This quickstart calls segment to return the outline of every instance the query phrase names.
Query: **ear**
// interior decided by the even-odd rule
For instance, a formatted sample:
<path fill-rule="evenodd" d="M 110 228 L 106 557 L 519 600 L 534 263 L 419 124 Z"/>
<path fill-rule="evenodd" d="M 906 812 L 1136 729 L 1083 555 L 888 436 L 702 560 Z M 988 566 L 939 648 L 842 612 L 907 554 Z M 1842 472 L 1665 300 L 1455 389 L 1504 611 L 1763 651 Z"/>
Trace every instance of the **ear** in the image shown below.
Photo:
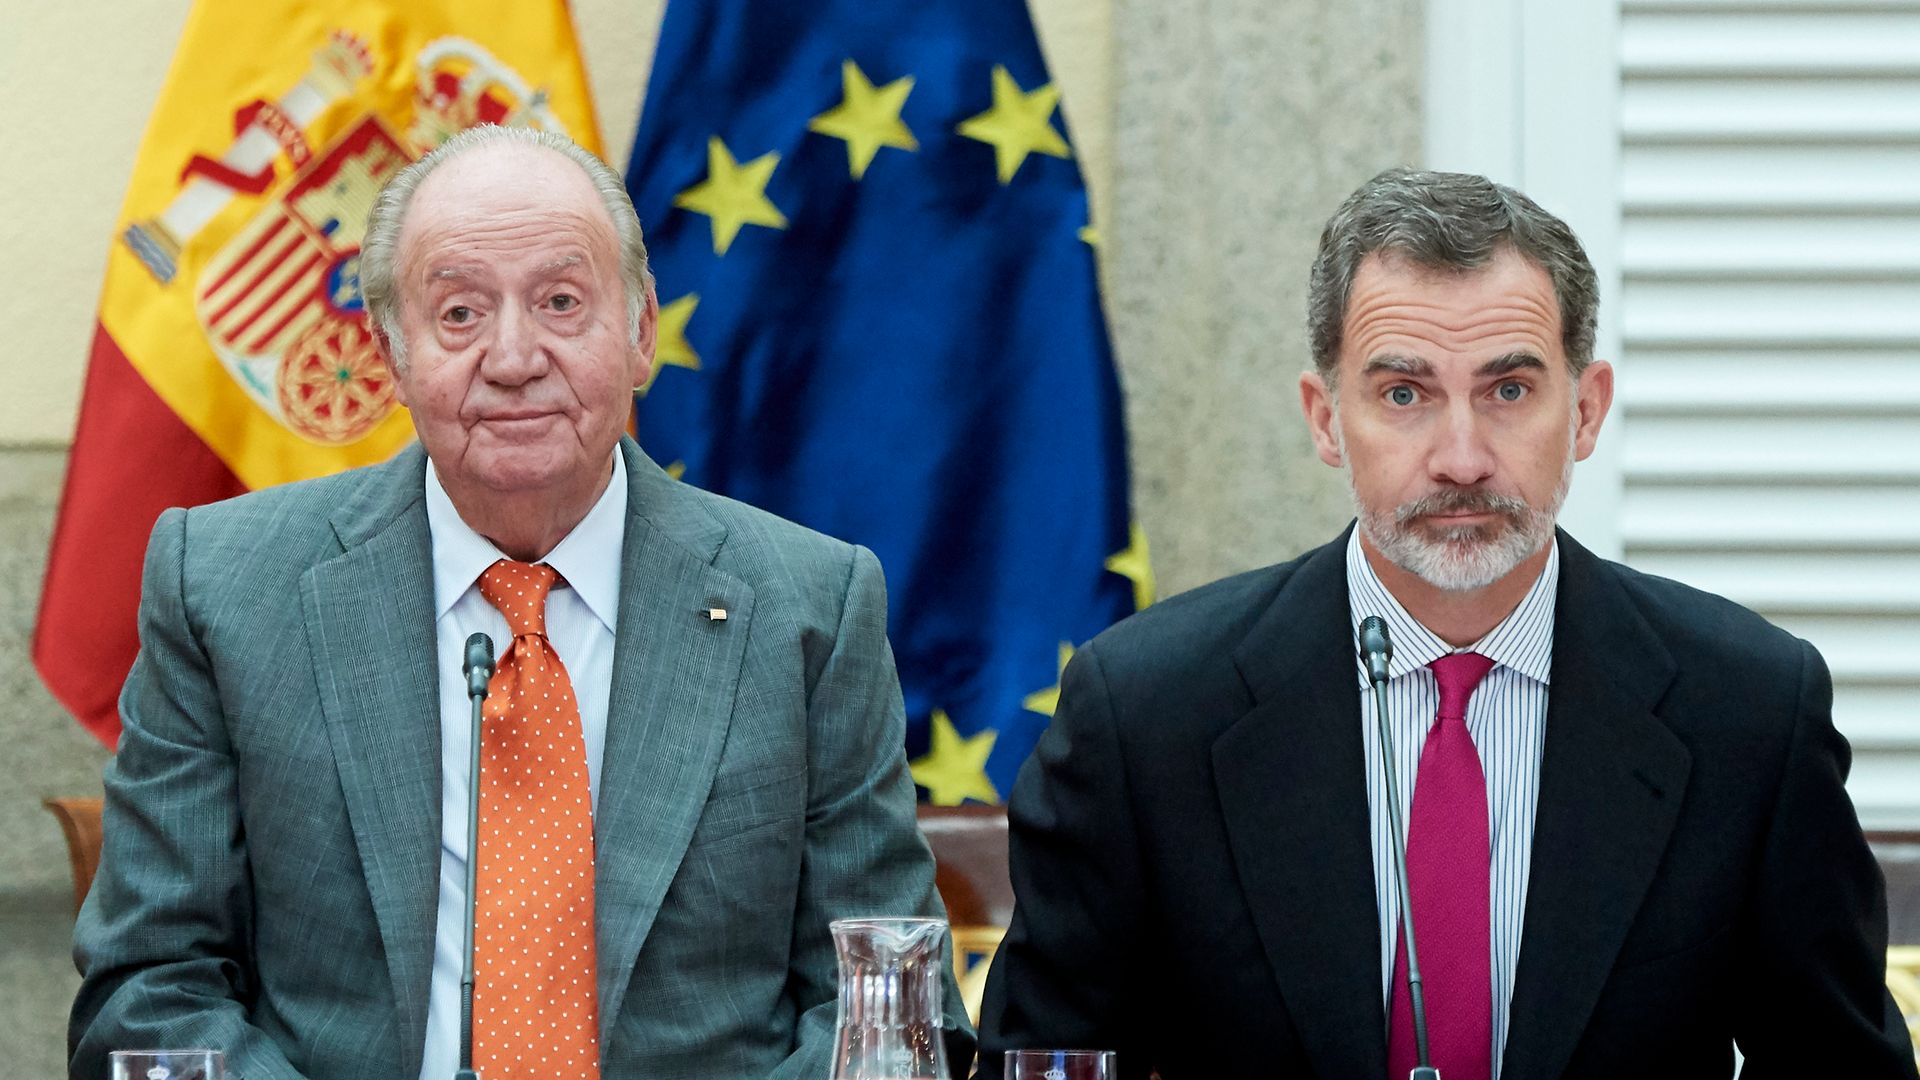
<path fill-rule="evenodd" d="M 1337 468 L 1343 466 L 1343 459 L 1335 432 L 1336 421 L 1334 396 L 1325 379 L 1316 371 L 1308 370 L 1300 376 L 1299 384 L 1302 411 L 1319 458 L 1326 464 Z"/>
<path fill-rule="evenodd" d="M 656 292 L 650 285 L 647 289 L 639 326 L 638 340 L 632 360 L 631 379 L 630 385 L 636 390 L 644 386 L 653 370 L 656 358 L 659 311 Z"/>
<path fill-rule="evenodd" d="M 387 369 L 393 384 L 395 399 L 403 407 L 410 408 L 406 383 L 394 358 L 391 341 L 379 321 L 367 315 L 368 323 L 377 355 Z"/>
<path fill-rule="evenodd" d="M 1576 407 L 1578 415 L 1575 432 L 1575 461 L 1586 460 L 1593 452 L 1604 421 L 1610 409 L 1614 391 L 1614 370 L 1609 362 L 1596 360 L 1588 364 L 1579 377 Z"/>

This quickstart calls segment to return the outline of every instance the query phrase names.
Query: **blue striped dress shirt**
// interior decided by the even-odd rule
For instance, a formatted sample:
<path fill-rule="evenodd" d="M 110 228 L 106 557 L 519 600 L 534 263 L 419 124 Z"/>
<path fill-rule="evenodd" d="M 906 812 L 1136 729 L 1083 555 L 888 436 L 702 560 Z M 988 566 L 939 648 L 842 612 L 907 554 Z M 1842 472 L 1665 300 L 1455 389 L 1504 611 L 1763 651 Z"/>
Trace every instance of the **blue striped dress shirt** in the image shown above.
<path fill-rule="evenodd" d="M 1487 780 L 1491 869 L 1492 1078 L 1498 1080 L 1523 926 L 1547 707 L 1559 559 L 1556 540 L 1543 571 L 1518 606 L 1477 644 L 1457 650 L 1412 618 L 1378 578 L 1364 556 L 1356 529 L 1348 538 L 1347 575 L 1353 624 L 1373 614 L 1387 622 L 1394 649 L 1387 690 L 1390 732 L 1400 799 L 1397 811 L 1403 831 L 1407 826 L 1421 751 L 1439 704 L 1437 683 L 1427 664 L 1451 651 L 1473 651 L 1491 658 L 1496 664 L 1471 697 L 1465 718 Z M 1356 652 L 1356 670 L 1361 702 L 1374 873 L 1380 933 L 1382 995 L 1390 1010 L 1399 910 L 1394 881 L 1390 823 L 1381 811 L 1387 801 L 1373 697 L 1365 666 Z"/>

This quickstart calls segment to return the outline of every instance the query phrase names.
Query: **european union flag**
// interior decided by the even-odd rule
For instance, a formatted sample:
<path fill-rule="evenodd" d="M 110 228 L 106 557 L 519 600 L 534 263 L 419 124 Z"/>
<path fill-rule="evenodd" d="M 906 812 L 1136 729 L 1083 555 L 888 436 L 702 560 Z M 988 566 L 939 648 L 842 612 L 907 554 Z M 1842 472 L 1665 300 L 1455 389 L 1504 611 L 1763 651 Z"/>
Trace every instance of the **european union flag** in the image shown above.
<path fill-rule="evenodd" d="M 875 550 L 890 580 L 890 628 L 905 695 L 915 779 L 935 802 L 1000 801 L 1051 716 L 1060 671 L 1073 648 L 1151 597 L 1143 537 L 1130 526 L 1123 410 L 1099 301 L 1086 194 L 1025 4 L 1019 0 L 705 0 L 668 5 L 627 181 L 649 239 L 662 307 L 658 371 L 636 406 L 641 441 L 658 460 L 684 468 L 684 479 Z"/>

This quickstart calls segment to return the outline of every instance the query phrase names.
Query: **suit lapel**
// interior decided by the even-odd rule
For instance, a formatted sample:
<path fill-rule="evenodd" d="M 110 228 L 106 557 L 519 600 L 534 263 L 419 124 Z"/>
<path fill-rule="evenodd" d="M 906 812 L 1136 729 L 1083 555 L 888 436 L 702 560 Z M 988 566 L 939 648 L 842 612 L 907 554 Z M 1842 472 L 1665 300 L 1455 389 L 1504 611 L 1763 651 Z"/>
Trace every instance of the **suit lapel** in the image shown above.
<path fill-rule="evenodd" d="M 1343 538 L 1307 556 L 1234 656 L 1254 700 L 1253 708 L 1218 738 L 1212 751 L 1217 787 L 1235 866 L 1280 992 L 1317 1074 L 1325 1076 L 1380 1076 L 1386 1069 L 1386 1020 L 1379 973 L 1381 958 L 1368 817 L 1360 706 L 1345 578 Z"/>
<path fill-rule="evenodd" d="M 378 470 L 331 518 L 343 553 L 308 570 L 301 580 L 301 601 L 321 703 L 350 822 L 368 886 L 400 1015 L 403 1074 L 417 1073 L 424 1041 L 426 1003 L 433 955 L 441 847 L 441 777 L 431 547 L 423 500 L 424 455 L 415 445 Z"/>
<path fill-rule="evenodd" d="M 727 533 L 690 492 L 666 476 L 629 440 L 622 440 L 630 485 L 610 707 L 596 820 L 596 914 L 602 1039 L 620 1012 L 637 957 L 699 820 L 727 736 L 755 599 L 749 585 L 711 565 Z M 701 614 L 711 608 L 725 608 L 725 621 L 712 621 Z"/>
<path fill-rule="evenodd" d="M 1555 1077 L 1563 1073 L 1667 846 L 1684 793 L 1692 759 L 1686 749 L 1652 711 L 1676 671 L 1672 657 L 1632 605 L 1615 573 L 1561 532 L 1562 573 L 1556 607 L 1552 674 L 1525 920 L 1502 1072 L 1510 1080 Z"/>

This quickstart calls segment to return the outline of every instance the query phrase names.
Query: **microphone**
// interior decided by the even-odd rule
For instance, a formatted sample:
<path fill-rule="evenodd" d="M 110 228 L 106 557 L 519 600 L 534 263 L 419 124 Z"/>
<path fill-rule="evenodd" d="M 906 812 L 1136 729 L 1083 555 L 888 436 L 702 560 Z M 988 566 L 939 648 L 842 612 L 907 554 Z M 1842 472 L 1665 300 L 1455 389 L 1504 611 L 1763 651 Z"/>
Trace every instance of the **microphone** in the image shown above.
<path fill-rule="evenodd" d="M 1378 616 L 1367 616 L 1360 621 L 1357 631 L 1360 656 L 1365 663 L 1375 699 L 1375 709 L 1388 806 L 1386 810 L 1392 841 L 1396 892 L 1398 899 L 1402 933 L 1407 955 L 1409 993 L 1418 1064 L 1412 1071 L 1409 1080 L 1440 1080 L 1440 1073 L 1431 1065 L 1422 980 L 1418 963 L 1408 881 L 1405 841 L 1399 814 L 1400 803 L 1388 719 L 1388 702 L 1386 693 L 1392 649 L 1386 622 Z"/>
<path fill-rule="evenodd" d="M 463 671 L 466 677 L 468 696 L 485 699 L 488 684 L 495 670 L 494 647 L 490 637 L 484 633 L 473 633 L 465 644 Z"/>
<path fill-rule="evenodd" d="M 463 669 L 471 702 L 468 817 L 463 962 L 461 985 L 461 1021 L 459 1067 L 454 1080 L 480 1080 L 472 1064 L 475 913 L 478 852 L 480 769 L 483 710 L 489 683 L 495 669 L 495 654 L 492 639 L 486 633 L 473 633 L 465 643 Z"/>
<path fill-rule="evenodd" d="M 1385 682 L 1390 678 L 1388 666 L 1392 656 L 1392 647 L 1385 622 L 1378 616 L 1368 616 L 1361 621 L 1358 628 L 1358 637 L 1361 654 L 1367 665 L 1370 681 L 1377 685 Z"/>

